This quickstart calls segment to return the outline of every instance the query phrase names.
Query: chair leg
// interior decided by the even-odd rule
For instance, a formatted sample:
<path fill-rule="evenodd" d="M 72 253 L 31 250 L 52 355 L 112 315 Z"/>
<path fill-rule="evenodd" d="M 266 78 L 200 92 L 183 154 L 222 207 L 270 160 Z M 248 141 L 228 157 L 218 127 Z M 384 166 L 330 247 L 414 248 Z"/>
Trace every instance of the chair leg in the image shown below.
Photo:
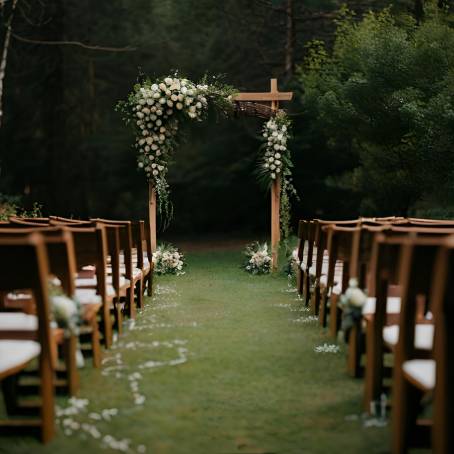
<path fill-rule="evenodd" d="M 402 371 L 396 366 L 394 371 L 392 395 L 393 399 L 391 427 L 392 433 L 392 454 L 403 454 L 407 453 L 410 446 L 410 436 L 414 429 L 416 424 L 420 402 L 422 395 L 421 391 L 410 385 L 408 381 L 404 378 Z"/>
<path fill-rule="evenodd" d="M 136 285 L 137 289 L 137 298 L 136 302 L 137 308 L 139 308 L 141 311 L 143 308 L 143 294 L 144 284 L 144 280 L 143 278 L 139 280 Z"/>
<path fill-rule="evenodd" d="M 147 296 L 150 297 L 152 296 L 153 290 L 153 268 L 151 268 L 148 276 L 147 289 Z"/>
<path fill-rule="evenodd" d="M 98 368 L 101 366 L 101 358 L 100 337 L 98 324 L 96 318 L 94 317 L 91 323 L 92 328 L 91 333 L 91 337 L 92 355 L 93 367 Z"/>
<path fill-rule="evenodd" d="M 121 336 L 123 332 L 123 314 L 118 300 L 114 304 L 114 309 L 115 327 L 119 336 Z"/>
<path fill-rule="evenodd" d="M 42 404 L 41 409 L 41 440 L 44 444 L 48 442 L 55 436 L 55 425 L 54 394 L 54 371 L 52 370 L 50 358 L 46 358 L 40 357 L 40 376 L 41 380 L 40 387 L 40 391 Z"/>
<path fill-rule="evenodd" d="M 357 378 L 361 376 L 361 366 L 362 344 L 361 340 L 362 336 L 361 326 L 359 323 L 354 325 L 351 329 L 349 334 L 348 345 L 347 367 L 347 371 L 350 376 L 354 378 Z M 367 407 L 365 411 L 370 411 Z"/>
<path fill-rule="evenodd" d="M 77 337 L 73 335 L 68 336 L 70 337 L 65 337 L 63 343 L 63 353 L 64 361 L 66 368 L 66 376 L 69 396 L 74 396 L 78 393 L 80 384 L 76 361 Z"/>
<path fill-rule="evenodd" d="M 322 294 L 320 299 L 319 316 L 319 322 L 322 327 L 326 327 L 327 317 L 327 303 L 328 299 L 327 290 L 323 288 Z"/>
<path fill-rule="evenodd" d="M 16 414 L 18 407 L 17 396 L 18 398 L 18 375 L 13 375 L 8 377 L 1 381 L 2 390 L 6 411 L 8 415 L 12 415 Z"/>
<path fill-rule="evenodd" d="M 109 305 L 105 302 L 104 309 L 102 315 L 102 321 L 101 319 L 103 330 L 104 343 L 106 350 L 112 346 L 113 340 L 112 323 Z M 114 304 L 114 309 L 118 305 Z M 115 319 L 116 321 L 116 314 Z"/>
<path fill-rule="evenodd" d="M 370 413 L 370 402 L 377 400 L 381 393 L 383 380 L 383 348 L 381 342 L 374 338 L 375 333 L 374 332 L 373 321 L 367 321 L 366 328 L 366 358 L 365 371 L 364 398 L 363 407 L 366 412 Z"/>
<path fill-rule="evenodd" d="M 127 293 L 126 297 L 127 301 L 127 311 L 128 315 L 131 319 L 135 319 L 136 317 L 136 308 L 134 298 L 135 291 L 135 287 L 132 283 L 131 286 L 127 289 Z"/>
<path fill-rule="evenodd" d="M 329 325 L 329 329 L 331 337 L 335 338 L 337 337 L 337 333 L 339 329 L 339 309 L 337 305 L 338 300 L 340 296 L 336 294 L 332 294 L 330 300 L 330 307 L 329 311 L 330 315 Z"/>

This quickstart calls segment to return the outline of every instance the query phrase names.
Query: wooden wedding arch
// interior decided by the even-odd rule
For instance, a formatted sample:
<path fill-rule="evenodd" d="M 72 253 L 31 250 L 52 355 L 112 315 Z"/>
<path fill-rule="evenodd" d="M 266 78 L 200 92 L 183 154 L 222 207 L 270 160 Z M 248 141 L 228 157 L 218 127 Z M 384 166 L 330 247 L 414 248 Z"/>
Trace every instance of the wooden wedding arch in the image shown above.
<path fill-rule="evenodd" d="M 293 92 L 279 92 L 278 87 L 277 79 L 271 78 L 271 90 L 268 92 L 248 92 L 238 93 L 234 99 L 236 107 L 236 113 L 246 115 L 259 117 L 267 119 L 274 115 L 278 112 L 280 102 L 285 101 L 290 101 L 293 96 Z M 271 237 L 272 269 L 276 270 L 278 263 L 278 247 L 280 239 L 280 177 L 278 176 L 273 182 L 271 186 Z M 151 182 L 149 185 L 149 220 L 152 250 L 155 251 L 157 246 L 157 204 L 156 191 Z"/>

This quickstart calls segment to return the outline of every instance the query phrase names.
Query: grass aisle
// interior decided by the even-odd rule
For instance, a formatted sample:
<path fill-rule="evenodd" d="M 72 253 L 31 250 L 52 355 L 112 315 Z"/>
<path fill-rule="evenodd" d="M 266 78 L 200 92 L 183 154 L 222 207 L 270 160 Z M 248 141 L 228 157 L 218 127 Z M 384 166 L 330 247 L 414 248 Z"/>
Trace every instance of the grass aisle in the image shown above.
<path fill-rule="evenodd" d="M 162 454 L 261 453 L 345 453 L 387 452 L 388 429 L 363 428 L 360 420 L 353 420 L 361 411 L 361 382 L 348 378 L 345 373 L 345 358 L 343 354 L 314 353 L 314 347 L 328 341 L 315 322 L 303 323 L 300 319 L 308 317 L 293 294 L 287 291 L 287 282 L 284 276 L 249 276 L 238 268 L 239 252 L 198 252 L 190 255 L 187 275 L 180 277 L 156 277 L 156 294 L 131 330 L 106 354 L 102 372 L 88 367 L 83 370 L 80 397 L 89 401 L 77 401 L 65 412 L 72 413 L 59 416 L 59 432 L 54 442 L 45 448 L 32 439 L 0 439 L 0 452 L 34 452 L 96 453 L 108 445 L 111 449 Z M 58 399 L 60 408 L 68 408 L 66 399 Z"/>

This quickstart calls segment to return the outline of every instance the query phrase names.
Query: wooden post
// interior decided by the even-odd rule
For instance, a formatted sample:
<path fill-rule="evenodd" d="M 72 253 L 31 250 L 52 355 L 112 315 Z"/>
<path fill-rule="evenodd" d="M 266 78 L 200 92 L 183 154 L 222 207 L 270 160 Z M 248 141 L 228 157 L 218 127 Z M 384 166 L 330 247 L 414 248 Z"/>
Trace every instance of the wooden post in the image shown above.
<path fill-rule="evenodd" d="M 271 241 L 272 263 L 272 270 L 276 271 L 278 267 L 278 253 L 280 238 L 280 176 L 278 176 L 273 182 L 271 188 Z M 273 78 L 271 81 L 271 93 L 274 95 L 278 93 L 277 79 Z M 279 100 L 271 100 L 271 108 L 275 113 L 279 107 Z"/>
<path fill-rule="evenodd" d="M 280 238 L 280 177 L 277 177 L 273 182 L 271 188 L 271 241 L 272 263 L 272 267 L 273 271 L 276 271 L 278 266 L 278 253 Z"/>
<path fill-rule="evenodd" d="M 149 184 L 149 215 L 150 237 L 150 241 L 152 252 L 155 252 L 157 247 L 157 209 L 156 190 L 150 182 Z"/>

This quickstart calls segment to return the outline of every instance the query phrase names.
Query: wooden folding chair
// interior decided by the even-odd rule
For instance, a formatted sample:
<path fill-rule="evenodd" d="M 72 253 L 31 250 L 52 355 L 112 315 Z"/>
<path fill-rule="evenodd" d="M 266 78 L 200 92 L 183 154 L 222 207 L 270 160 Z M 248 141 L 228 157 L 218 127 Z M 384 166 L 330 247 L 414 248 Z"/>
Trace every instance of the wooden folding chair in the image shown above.
<path fill-rule="evenodd" d="M 53 384 L 54 376 L 53 343 L 50 326 L 48 291 L 49 270 L 44 240 L 40 234 L 35 233 L 23 238 L 8 238 L 4 236 L 0 237 L 0 289 L 5 292 L 18 288 L 27 288 L 32 290 L 35 299 L 38 319 L 38 331 L 33 338 L 22 340 L 15 339 L 7 340 L 0 340 L 0 379 L 7 410 L 9 414 L 21 413 L 21 408 L 18 404 L 16 391 L 18 374 L 27 367 L 32 360 L 39 358 L 41 404 L 39 419 L 13 419 L 0 422 L 0 428 L 9 431 L 23 428 L 38 429 L 43 443 L 49 442 L 54 437 L 54 388 Z M 12 265 L 20 262 L 20 269 Z"/>
<path fill-rule="evenodd" d="M 94 267 L 94 276 L 89 278 L 77 278 L 75 294 L 77 298 L 81 299 L 90 298 L 94 295 L 99 295 L 102 302 L 101 311 L 101 324 L 104 343 L 106 348 L 110 348 L 113 340 L 111 310 L 117 313 L 118 309 L 114 302 L 117 297 L 115 289 L 108 283 L 107 274 L 107 264 L 108 248 L 107 235 L 104 227 L 100 226 L 99 227 L 71 226 L 66 225 L 66 229 L 72 233 L 76 261 L 79 271 L 88 266 Z"/>
<path fill-rule="evenodd" d="M 451 387 L 454 382 L 454 367 L 452 363 L 452 356 L 454 352 L 454 337 L 452 333 L 454 306 L 452 301 L 454 262 L 454 237 L 450 237 L 446 240 L 437 240 L 444 245 L 438 248 L 432 267 L 424 257 L 418 256 L 414 244 L 408 244 L 405 251 L 407 268 L 401 270 L 403 277 L 403 292 L 399 339 L 395 349 L 395 364 L 393 378 L 392 441 L 392 451 L 396 454 L 406 453 L 410 447 L 428 447 L 432 444 L 433 452 L 440 454 L 447 454 L 454 451 L 454 394 Z M 434 339 L 432 357 L 421 359 L 415 346 L 417 339 L 418 316 L 416 306 L 411 302 L 416 298 L 421 278 L 431 281 L 430 300 L 434 323 Z M 433 398 L 433 420 L 419 419 L 419 411 L 422 405 L 422 398 L 426 395 Z"/>
<path fill-rule="evenodd" d="M 425 231 L 417 232 L 409 228 L 406 233 L 400 230 L 396 236 L 393 228 L 382 235 L 377 235 L 374 272 L 375 276 L 376 301 L 373 319 L 368 320 L 366 336 L 366 365 L 364 406 L 367 411 L 371 402 L 377 399 L 383 391 L 384 367 L 384 350 L 394 351 L 400 335 L 399 323 L 402 315 L 403 298 L 407 298 L 406 280 L 410 271 L 419 277 L 414 287 L 417 297 L 413 298 L 411 304 L 415 305 L 418 316 L 418 323 L 415 336 L 415 347 L 422 357 L 432 348 L 433 336 L 433 324 L 425 318 L 429 305 L 428 299 L 430 284 L 426 270 L 431 268 L 435 259 L 435 251 L 446 235 L 442 233 L 429 235 Z M 390 319 L 388 294 L 390 283 L 397 283 L 400 289 L 399 312 Z M 415 261 L 411 270 L 408 257 L 409 243 L 413 254 L 420 259 Z"/>
<path fill-rule="evenodd" d="M 133 258 L 134 238 L 132 232 L 132 225 L 131 221 L 124 221 L 101 219 L 94 219 L 91 221 L 103 224 L 107 224 L 123 226 L 125 228 L 120 231 L 120 245 L 122 253 L 120 256 L 122 264 L 121 270 L 124 274 L 126 279 L 130 282 L 130 288 L 128 289 L 126 301 L 128 314 L 131 318 L 135 318 L 136 314 L 136 307 L 134 301 L 134 292 L 136 291 L 138 298 L 142 298 L 142 271 L 133 264 Z"/>

